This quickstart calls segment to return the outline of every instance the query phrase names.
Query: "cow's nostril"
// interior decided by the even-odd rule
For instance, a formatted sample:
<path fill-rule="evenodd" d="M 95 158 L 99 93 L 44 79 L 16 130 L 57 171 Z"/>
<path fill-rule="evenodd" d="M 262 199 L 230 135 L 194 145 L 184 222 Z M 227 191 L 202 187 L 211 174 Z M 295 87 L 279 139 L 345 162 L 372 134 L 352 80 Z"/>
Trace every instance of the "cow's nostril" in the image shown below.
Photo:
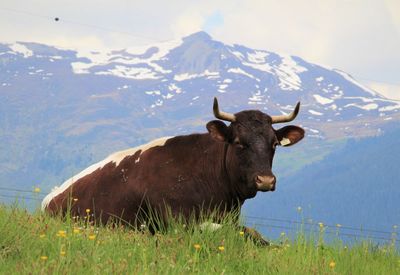
<path fill-rule="evenodd" d="M 256 183 L 261 184 L 275 185 L 276 181 L 276 177 L 274 176 L 261 176 L 260 175 L 256 176 L 256 180 L 255 178 Z"/>

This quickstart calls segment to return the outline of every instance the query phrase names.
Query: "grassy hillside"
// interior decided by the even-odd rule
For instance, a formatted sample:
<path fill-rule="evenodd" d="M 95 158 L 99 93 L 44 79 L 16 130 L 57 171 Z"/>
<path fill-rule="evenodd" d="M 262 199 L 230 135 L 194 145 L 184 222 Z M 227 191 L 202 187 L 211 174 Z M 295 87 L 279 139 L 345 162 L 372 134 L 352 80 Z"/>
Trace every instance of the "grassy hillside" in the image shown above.
<path fill-rule="evenodd" d="M 280 246 L 260 247 L 249 241 L 227 220 L 220 230 L 213 232 L 200 230 L 198 226 L 189 225 L 185 226 L 181 223 L 173 223 L 165 233 L 152 235 L 147 232 L 134 231 L 121 226 L 117 227 L 106 226 L 94 227 L 86 219 L 76 222 L 47 217 L 39 212 L 31 214 L 16 207 L 0 206 L 0 274 L 8 274 L 131 274 L 188 274 L 192 273 L 207 274 L 357 274 L 400 274 L 400 256 L 392 246 L 377 247 L 366 243 L 360 243 L 351 248 L 346 248 L 338 239 L 334 244 L 326 245 L 323 240 L 323 229 L 313 240 L 300 234 L 295 241 L 290 241 L 283 235 L 280 239 L 275 241 Z"/>

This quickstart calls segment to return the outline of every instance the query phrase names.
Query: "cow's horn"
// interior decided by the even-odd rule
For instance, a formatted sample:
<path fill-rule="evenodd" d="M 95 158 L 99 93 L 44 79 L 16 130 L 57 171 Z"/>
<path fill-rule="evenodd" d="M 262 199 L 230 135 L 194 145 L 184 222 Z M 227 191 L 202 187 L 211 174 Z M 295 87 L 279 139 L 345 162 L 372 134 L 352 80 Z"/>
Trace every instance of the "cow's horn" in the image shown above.
<path fill-rule="evenodd" d="M 216 97 L 214 97 L 213 110 L 215 117 L 219 119 L 227 121 L 234 122 L 236 121 L 236 118 L 234 114 L 227 113 L 219 110 L 219 108 L 218 101 Z"/>
<path fill-rule="evenodd" d="M 294 110 L 291 114 L 287 115 L 271 116 L 272 120 L 272 124 L 276 123 L 280 123 L 289 122 L 295 119 L 299 111 L 300 107 L 300 102 L 298 102 Z"/>

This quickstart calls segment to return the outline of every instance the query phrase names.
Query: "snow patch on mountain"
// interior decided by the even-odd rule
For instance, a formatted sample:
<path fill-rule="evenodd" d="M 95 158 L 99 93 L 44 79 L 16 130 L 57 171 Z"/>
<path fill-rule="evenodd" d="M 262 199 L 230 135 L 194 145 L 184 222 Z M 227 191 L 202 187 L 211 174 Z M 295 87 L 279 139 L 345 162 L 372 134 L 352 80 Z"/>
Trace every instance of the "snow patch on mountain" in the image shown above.
<path fill-rule="evenodd" d="M 173 41 L 165 42 L 144 47 L 134 47 L 117 51 L 105 50 L 101 51 L 85 50 L 77 50 L 77 58 L 84 58 L 89 61 L 83 62 L 72 62 L 71 65 L 75 74 L 85 74 L 90 73 L 95 70 L 94 74 L 113 75 L 120 77 L 136 79 L 157 79 L 162 78 L 162 74 L 172 73 L 172 70 L 167 70 L 155 62 L 161 60 L 173 49 L 182 44 L 182 40 L 175 40 Z M 103 67 L 108 69 L 102 69 Z M 139 66 L 143 68 L 138 68 Z"/>
<path fill-rule="evenodd" d="M 318 95 L 319 94 L 314 94 L 313 96 L 318 103 L 324 105 L 329 104 L 335 101 L 332 101 L 334 100 Z"/>
<path fill-rule="evenodd" d="M 378 105 L 374 103 L 369 104 L 365 105 L 359 105 L 355 103 L 350 103 L 352 104 L 348 104 L 344 106 L 344 108 L 351 107 L 356 107 L 367 111 L 377 109 L 378 107 Z"/>
<path fill-rule="evenodd" d="M 278 76 L 280 81 L 279 85 L 282 90 L 300 90 L 301 88 L 302 81 L 298 74 L 301 73 L 305 72 L 308 70 L 306 68 L 297 64 L 297 63 L 291 56 L 287 55 L 282 55 L 282 61 L 276 69 L 275 72 Z"/>
<path fill-rule="evenodd" d="M 273 73 L 273 69 L 268 63 L 266 59 L 266 58 L 269 54 L 268 52 L 264 51 L 256 51 L 248 53 L 247 54 L 247 62 L 245 61 L 242 62 L 243 64 L 244 65 L 252 68 L 258 70 L 269 73 Z M 236 53 L 238 52 L 233 52 Z"/>
<path fill-rule="evenodd" d="M 266 58 L 269 54 L 268 52 L 264 51 L 255 51 L 252 53 L 247 53 L 247 57 L 250 62 L 258 64 L 262 64 L 266 62 Z"/>
<path fill-rule="evenodd" d="M 175 83 L 171 83 L 168 87 L 169 90 L 175 92 L 177 94 L 178 94 L 182 93 L 182 89 L 180 87 L 176 86 L 176 84 Z"/>
<path fill-rule="evenodd" d="M 198 74 L 190 74 L 188 73 L 178 74 L 174 76 L 174 80 L 179 82 L 192 79 L 194 78 L 205 77 L 217 77 L 219 76 L 219 72 L 211 72 L 208 70 L 206 70 L 202 73 Z"/>
<path fill-rule="evenodd" d="M 241 74 L 250 78 L 257 80 L 259 82 L 260 80 L 254 76 L 247 72 L 246 72 L 242 69 L 238 67 L 234 68 L 230 68 L 228 71 L 228 73 Z"/>
<path fill-rule="evenodd" d="M 397 105 L 395 105 L 383 107 L 379 108 L 379 111 L 383 112 L 390 111 L 394 111 L 398 109 L 400 109 L 400 103 Z"/>
<path fill-rule="evenodd" d="M 33 56 L 33 54 L 32 50 L 30 50 L 24 45 L 20 43 L 16 43 L 9 45 L 9 48 L 13 51 L 9 53 L 18 54 L 24 55 L 22 56 L 25 58 L 27 58 Z"/>
<path fill-rule="evenodd" d="M 158 75 L 153 71 L 147 68 L 145 68 L 129 67 L 120 65 L 116 65 L 115 67 L 106 71 L 95 72 L 96 75 L 112 75 L 124 78 L 137 79 L 137 80 L 150 79 L 158 79 L 162 77 L 163 76 Z"/>
<path fill-rule="evenodd" d="M 264 99 L 264 95 L 262 94 L 260 90 L 257 90 L 257 91 L 253 93 L 251 97 L 248 98 L 248 104 L 251 105 L 257 105 L 264 104 L 263 99 Z"/>
<path fill-rule="evenodd" d="M 237 51 L 231 51 L 231 53 L 235 56 L 241 61 L 243 61 L 245 58 L 243 54 L 241 52 Z"/>
<path fill-rule="evenodd" d="M 308 112 L 313 115 L 322 116 L 323 114 L 323 113 L 315 111 L 311 109 L 309 109 Z"/>

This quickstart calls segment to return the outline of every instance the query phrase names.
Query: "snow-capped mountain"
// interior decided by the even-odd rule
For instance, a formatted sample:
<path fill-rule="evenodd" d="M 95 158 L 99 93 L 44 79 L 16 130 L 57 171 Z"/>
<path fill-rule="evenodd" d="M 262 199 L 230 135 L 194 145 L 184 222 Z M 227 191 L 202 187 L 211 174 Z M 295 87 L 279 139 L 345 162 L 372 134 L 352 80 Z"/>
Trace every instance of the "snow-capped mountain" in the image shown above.
<path fill-rule="evenodd" d="M 287 113 L 291 111 L 298 100 L 302 102 L 301 122 L 305 125 L 312 125 L 314 129 L 309 133 L 323 136 L 327 130 L 325 126 L 318 127 L 319 122 L 325 124 L 354 120 L 362 121 L 369 118 L 380 118 L 384 121 L 394 119 L 400 109 L 400 102 L 387 99 L 357 82 L 347 73 L 309 63 L 298 57 L 278 54 L 262 50 L 256 50 L 237 45 L 227 45 L 214 40 L 206 33 L 200 32 L 179 40 L 146 47 L 110 51 L 106 52 L 65 50 L 34 43 L 1 44 L 0 49 L 0 57 L 2 61 L 0 81 L 2 95 L 9 99 L 20 96 L 29 97 L 23 91 L 27 88 L 45 102 L 51 97 L 59 97 L 61 93 L 67 93 L 72 101 L 76 96 L 76 107 L 86 102 L 82 107 L 88 111 L 95 106 L 103 105 L 102 111 L 95 111 L 98 120 L 112 118 L 123 110 L 135 111 L 148 118 L 171 117 L 177 119 L 202 119 L 210 114 L 211 98 L 217 95 L 225 109 L 232 111 L 253 108 L 260 109 L 271 114 Z M 340 132 L 352 135 L 351 126 L 343 127 Z M 82 114 L 79 122 L 85 119 L 86 114 Z M 74 100 L 69 105 L 73 108 Z M 60 97 L 65 100 L 65 94 Z"/>
<path fill-rule="evenodd" d="M 177 41 L 166 42 L 146 47 L 107 51 L 65 49 L 36 43 L 17 42 L 0 44 L 0 177 L 5 174 L 31 181 L 30 170 L 43 171 L 38 177 L 47 181 L 53 180 L 46 171 L 56 171 L 52 177 L 75 172 L 74 167 L 84 166 L 89 162 L 115 150 L 138 144 L 159 136 L 205 131 L 205 123 L 212 118 L 212 97 L 217 96 L 223 109 L 232 113 L 247 109 L 258 109 L 273 115 L 291 112 L 297 101 L 301 101 L 302 107 L 296 123 L 305 126 L 309 137 L 317 139 L 376 134 L 389 122 L 400 118 L 400 102 L 388 99 L 360 84 L 347 73 L 307 62 L 299 57 L 252 49 L 238 45 L 229 45 L 213 40 L 207 33 L 199 32 Z"/>

